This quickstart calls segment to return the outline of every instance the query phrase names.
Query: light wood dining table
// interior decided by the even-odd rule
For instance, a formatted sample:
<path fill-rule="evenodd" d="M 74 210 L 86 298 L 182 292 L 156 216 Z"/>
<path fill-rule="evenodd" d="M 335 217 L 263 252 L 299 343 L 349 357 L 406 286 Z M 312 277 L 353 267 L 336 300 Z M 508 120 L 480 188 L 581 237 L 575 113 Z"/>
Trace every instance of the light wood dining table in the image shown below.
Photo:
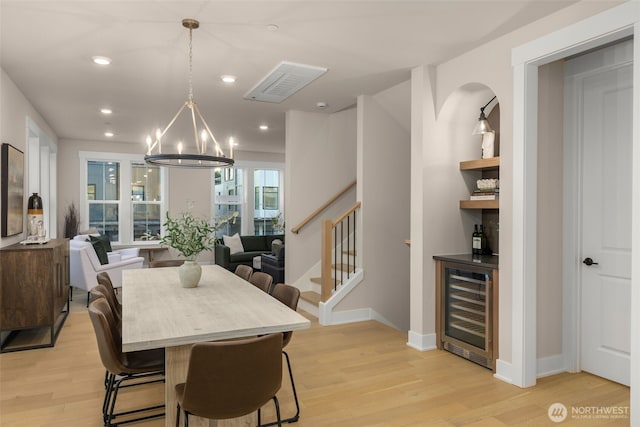
<path fill-rule="evenodd" d="M 310 321 L 306 318 L 248 282 L 218 265 L 202 265 L 202 279 L 196 288 L 184 288 L 179 284 L 178 267 L 132 269 L 123 271 L 122 302 L 122 347 L 124 352 L 160 348 L 165 348 L 165 423 L 167 427 L 175 425 L 176 405 L 174 386 L 185 381 L 191 347 L 194 343 L 230 339 L 310 328 Z M 238 419 L 214 421 L 190 416 L 190 426 L 257 426 L 256 413 Z"/>

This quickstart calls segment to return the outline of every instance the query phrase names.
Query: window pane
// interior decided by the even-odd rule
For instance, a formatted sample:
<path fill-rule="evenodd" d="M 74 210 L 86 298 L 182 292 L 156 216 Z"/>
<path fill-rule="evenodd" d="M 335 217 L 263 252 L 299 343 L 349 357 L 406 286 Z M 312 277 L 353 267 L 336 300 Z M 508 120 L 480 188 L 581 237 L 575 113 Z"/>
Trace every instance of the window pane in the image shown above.
<path fill-rule="evenodd" d="M 216 205 L 216 214 L 214 220 L 217 224 L 223 220 L 229 218 L 234 212 L 238 212 L 238 216 L 234 219 L 227 222 L 221 226 L 216 233 L 216 237 L 220 238 L 224 235 L 232 235 L 236 233 L 241 233 L 242 218 L 241 213 L 241 205 L 231 205 L 228 204 L 224 205 Z"/>
<path fill-rule="evenodd" d="M 263 204 L 265 210 L 278 210 L 278 187 L 264 187 L 263 190 L 264 199 Z"/>
<path fill-rule="evenodd" d="M 157 202 L 161 201 L 161 185 L 160 168 L 156 166 L 151 166 L 140 163 L 133 163 L 131 171 L 131 201 L 152 201 Z"/>
<path fill-rule="evenodd" d="M 134 241 L 149 240 L 155 240 L 159 239 L 161 228 L 161 217 L 160 204 L 152 203 L 133 203 L 133 236 Z"/>
<path fill-rule="evenodd" d="M 88 161 L 88 167 L 87 172 L 88 176 L 87 187 L 87 200 L 119 200 L 120 166 L 119 162 L 103 161 Z"/>
<path fill-rule="evenodd" d="M 100 234 L 107 235 L 111 241 L 119 241 L 118 218 L 119 215 L 117 203 L 89 203 L 89 228 L 95 227 Z"/>
<path fill-rule="evenodd" d="M 278 221 L 273 219 L 280 213 L 279 208 L 279 196 L 280 174 L 279 170 L 256 169 L 254 172 L 255 197 L 254 202 L 254 234 L 261 235 L 277 234 L 283 231 L 279 229 L 273 225 Z"/>

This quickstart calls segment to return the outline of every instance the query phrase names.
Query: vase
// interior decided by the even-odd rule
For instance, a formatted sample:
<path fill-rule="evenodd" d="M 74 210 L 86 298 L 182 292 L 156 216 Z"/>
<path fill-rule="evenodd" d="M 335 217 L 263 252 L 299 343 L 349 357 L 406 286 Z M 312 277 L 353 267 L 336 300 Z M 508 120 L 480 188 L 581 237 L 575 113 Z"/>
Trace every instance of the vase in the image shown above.
<path fill-rule="evenodd" d="M 42 200 L 38 193 L 34 193 L 28 198 L 27 221 L 28 230 L 27 237 L 30 240 L 36 240 L 40 237 L 44 238 L 44 229 Z"/>
<path fill-rule="evenodd" d="M 179 268 L 179 276 L 182 287 L 189 288 L 197 287 L 201 277 L 202 269 L 200 265 L 196 261 L 192 261 L 186 260 Z"/>

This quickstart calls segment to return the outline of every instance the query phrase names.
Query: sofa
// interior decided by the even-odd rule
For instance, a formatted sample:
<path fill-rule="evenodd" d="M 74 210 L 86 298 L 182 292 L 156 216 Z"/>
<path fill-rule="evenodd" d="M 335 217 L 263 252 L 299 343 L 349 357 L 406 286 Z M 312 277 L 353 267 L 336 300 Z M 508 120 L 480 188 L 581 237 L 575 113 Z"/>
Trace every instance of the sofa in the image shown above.
<path fill-rule="evenodd" d="M 284 267 L 285 261 L 285 248 L 284 244 L 272 243 L 272 253 L 264 254 L 261 257 L 261 271 L 272 276 L 274 284 L 285 283 L 285 271 Z"/>
<path fill-rule="evenodd" d="M 231 253 L 231 247 L 226 246 L 222 240 L 217 242 L 214 249 L 215 263 L 231 271 L 235 271 L 236 266 L 243 264 L 253 267 L 253 261 L 254 257 L 259 257 L 263 254 L 272 252 L 272 242 L 277 239 L 284 243 L 284 235 L 247 236 L 239 236 L 242 246 L 242 251 Z"/>

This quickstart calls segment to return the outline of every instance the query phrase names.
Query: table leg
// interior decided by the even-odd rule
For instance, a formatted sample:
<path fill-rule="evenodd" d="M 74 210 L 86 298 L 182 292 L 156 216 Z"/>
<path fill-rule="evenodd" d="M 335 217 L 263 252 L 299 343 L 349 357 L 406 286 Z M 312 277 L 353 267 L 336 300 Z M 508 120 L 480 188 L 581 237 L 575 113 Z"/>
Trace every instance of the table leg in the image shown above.
<path fill-rule="evenodd" d="M 165 355 L 165 427 L 175 427 L 176 408 L 175 389 L 175 385 L 185 381 L 187 373 L 189 357 L 192 345 L 183 345 L 185 346 L 170 347 L 166 348 Z M 197 417 L 189 416 L 189 427 L 252 427 L 257 425 L 257 412 L 244 417 L 226 420 L 209 420 Z M 182 424 L 185 421 L 181 418 Z"/>

